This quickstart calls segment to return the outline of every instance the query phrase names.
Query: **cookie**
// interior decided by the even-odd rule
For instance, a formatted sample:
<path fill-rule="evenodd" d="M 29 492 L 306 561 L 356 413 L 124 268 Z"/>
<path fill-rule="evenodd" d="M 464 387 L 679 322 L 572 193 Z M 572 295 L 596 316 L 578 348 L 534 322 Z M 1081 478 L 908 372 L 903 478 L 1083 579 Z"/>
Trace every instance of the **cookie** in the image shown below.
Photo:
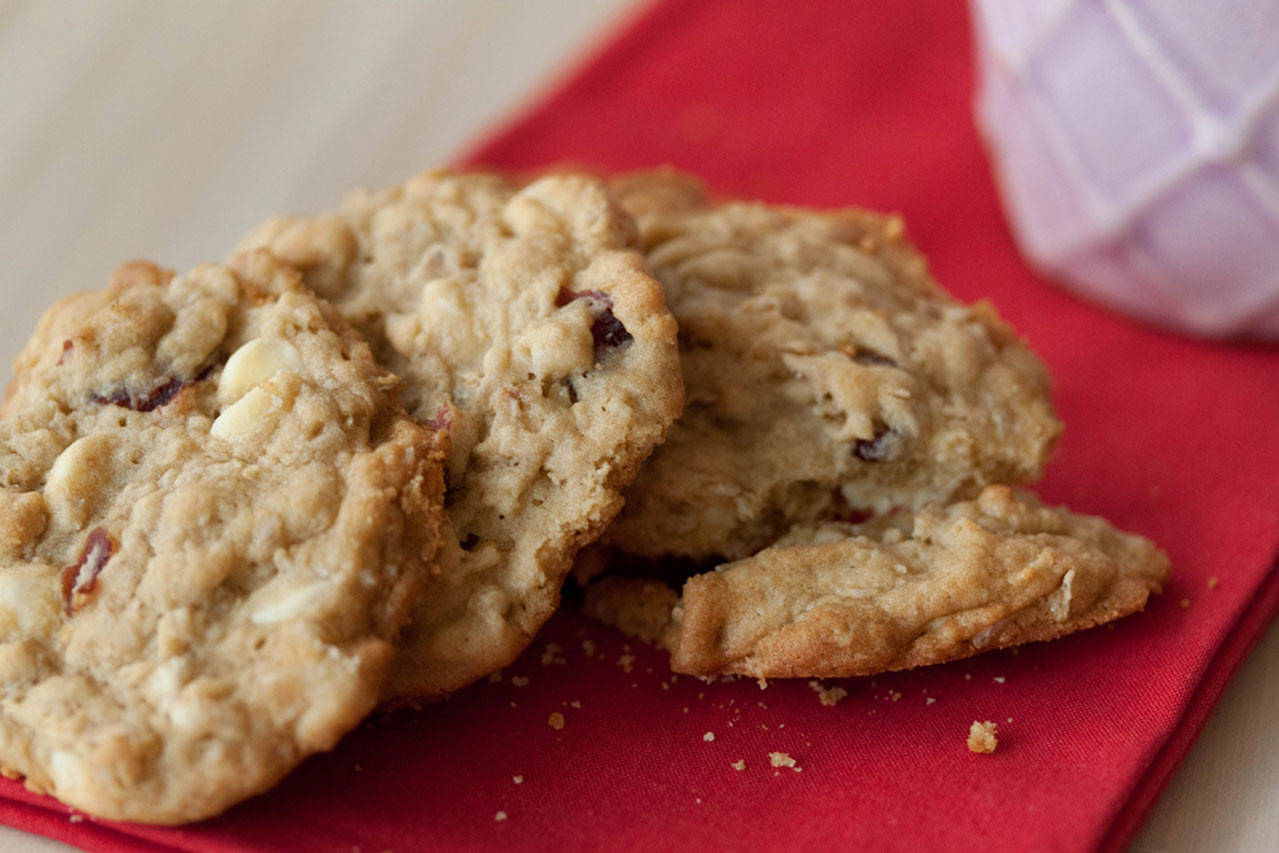
<path fill-rule="evenodd" d="M 242 245 L 265 246 L 304 271 L 305 280 L 369 337 L 380 361 L 404 378 L 409 411 L 452 432 L 445 503 L 452 530 L 441 553 L 442 570 L 413 618 L 387 688 L 387 699 L 442 696 L 511 662 L 558 605 L 561 583 L 578 549 L 596 537 L 620 509 L 622 492 L 683 405 L 674 322 L 638 251 L 633 223 L 599 181 L 581 176 L 553 175 L 519 188 L 496 176 L 433 171 L 387 191 L 353 193 L 334 214 L 273 219 L 252 233 Z"/>
<path fill-rule="evenodd" d="M 100 818 L 173 824 L 205 818 L 271 786 L 309 754 L 329 749 L 374 707 L 394 652 L 394 641 L 427 579 L 442 520 L 444 454 L 441 436 L 411 420 L 393 398 L 398 379 L 375 363 L 364 339 L 268 254 L 240 257 L 234 267 L 203 265 L 178 278 L 145 262 L 122 267 L 106 290 L 69 297 L 50 309 L 20 356 L 0 424 L 0 763 L 30 786 Z"/>
<path fill-rule="evenodd" d="M 646 254 L 679 324 L 679 348 L 687 394 L 686 410 L 626 493 L 626 506 L 604 539 L 627 554 L 650 558 L 739 559 L 769 544 L 794 524 L 834 517 L 853 517 L 976 495 L 985 485 L 1037 480 L 1061 430 L 1048 399 L 1048 375 L 1040 362 L 986 302 L 965 306 L 946 294 L 933 280 L 922 257 L 906 242 L 900 220 L 859 210 L 819 211 L 733 201 L 712 205 L 694 180 L 668 171 L 621 178 L 614 185 L 641 227 Z"/>
<path fill-rule="evenodd" d="M 1118 531 L 1102 519 L 1043 506 L 1032 494 L 990 485 L 974 500 L 896 513 L 861 525 L 831 522 L 798 527 L 771 548 L 687 580 L 679 597 L 662 583 L 642 578 L 606 577 L 588 588 L 587 610 L 596 617 L 669 648 L 674 672 L 708 676 L 732 673 L 756 677 L 841 677 L 907 669 L 966 657 L 988 650 L 1059 637 L 1142 610 L 1150 594 L 1160 591 L 1169 569 L 1167 556 L 1146 539 Z"/>

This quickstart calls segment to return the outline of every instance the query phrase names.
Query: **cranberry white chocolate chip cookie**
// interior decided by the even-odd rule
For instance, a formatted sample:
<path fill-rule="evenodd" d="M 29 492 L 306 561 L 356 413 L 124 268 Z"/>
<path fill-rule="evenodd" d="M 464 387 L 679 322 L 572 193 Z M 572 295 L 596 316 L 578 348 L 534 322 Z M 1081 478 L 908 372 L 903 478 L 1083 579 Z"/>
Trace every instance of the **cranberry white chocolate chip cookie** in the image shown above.
<path fill-rule="evenodd" d="M 570 175 L 546 177 L 520 189 L 495 176 L 435 171 L 386 191 L 355 193 L 332 215 L 272 219 L 242 243 L 267 247 L 303 271 L 307 283 L 334 304 L 372 340 L 378 360 L 404 378 L 409 411 L 452 432 L 445 501 L 453 533 L 442 546 L 442 573 L 423 597 L 387 685 L 387 699 L 444 695 L 513 661 L 558 604 L 561 583 L 579 547 L 595 538 L 621 507 L 621 493 L 683 405 L 674 322 L 638 251 L 633 224 L 598 180 Z"/>
<path fill-rule="evenodd" d="M 606 577 L 588 587 L 587 610 L 602 619 L 670 649 L 673 671 L 704 676 L 733 673 L 757 677 L 840 677 L 919 667 L 1027 642 L 1051 639 L 1141 610 L 1151 593 L 1160 591 L 1169 569 L 1167 557 L 1148 540 L 1118 531 L 1102 519 L 1042 506 L 1032 494 L 991 485 L 975 500 L 900 512 L 859 525 L 832 522 L 796 528 L 776 544 L 752 556 L 687 580 L 679 597 L 661 583 L 639 578 Z"/>
<path fill-rule="evenodd" d="M 640 225 L 648 258 L 676 318 L 688 406 L 626 494 L 626 507 L 604 536 L 608 543 L 634 556 L 739 559 L 772 542 L 793 524 L 973 496 L 985 485 L 1036 480 L 1059 434 L 1043 366 L 988 304 L 964 305 L 950 297 L 930 278 L 925 261 L 903 237 L 901 221 L 858 210 L 818 211 L 741 202 L 710 205 L 697 182 L 676 173 L 655 171 L 617 180 L 614 185 Z"/>
<path fill-rule="evenodd" d="M 102 818 L 173 824 L 207 817 L 269 787 L 309 754 L 333 747 L 375 704 L 393 654 L 393 642 L 426 581 L 442 521 L 444 446 L 438 433 L 414 423 L 394 400 L 397 379 L 374 361 L 365 341 L 334 311 L 301 286 L 295 273 L 260 251 L 238 258 L 234 268 L 207 264 L 177 278 L 147 263 L 123 266 L 105 291 L 72 296 L 50 309 L 19 359 L 0 423 L 0 764 L 33 787 Z"/>

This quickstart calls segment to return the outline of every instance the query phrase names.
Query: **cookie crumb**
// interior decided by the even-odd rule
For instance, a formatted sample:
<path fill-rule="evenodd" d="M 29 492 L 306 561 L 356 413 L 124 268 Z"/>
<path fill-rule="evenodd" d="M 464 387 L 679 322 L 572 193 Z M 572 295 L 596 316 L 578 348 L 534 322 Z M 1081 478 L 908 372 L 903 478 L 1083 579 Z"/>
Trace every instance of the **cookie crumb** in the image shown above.
<path fill-rule="evenodd" d="M 926 697 L 925 702 L 926 705 L 930 705 L 934 704 L 937 700 L 933 697 Z"/>
<path fill-rule="evenodd" d="M 715 736 L 713 732 L 707 731 L 703 736 L 703 740 L 707 742 L 712 742 L 715 740 Z"/>
<path fill-rule="evenodd" d="M 1006 678 L 1002 676 L 998 676 L 993 678 L 994 682 L 998 684 L 1003 684 L 1006 682 Z"/>
<path fill-rule="evenodd" d="M 523 676 L 514 676 L 510 679 L 512 684 L 517 687 L 522 687 L 527 686 L 530 682 L 530 678 Z"/>
<path fill-rule="evenodd" d="M 573 700 L 568 703 L 571 708 L 577 709 L 581 709 L 581 704 L 580 700 Z"/>
<path fill-rule="evenodd" d="M 967 740 L 968 749 L 975 753 L 988 754 L 994 752 L 998 743 L 997 736 L 997 725 L 990 721 L 981 722 L 975 721 L 971 725 Z"/>
<path fill-rule="evenodd" d="M 517 785 L 522 784 L 524 780 L 523 775 L 516 775 L 512 777 L 513 779 L 513 783 Z"/>
<path fill-rule="evenodd" d="M 1188 609 L 1191 605 L 1191 599 L 1187 597 L 1180 600 L 1180 607 L 1183 609 Z"/>
<path fill-rule="evenodd" d="M 491 674 L 487 680 L 491 683 L 500 683 L 503 679 L 502 673 L 500 670 Z"/>
<path fill-rule="evenodd" d="M 1219 582 L 1219 578 L 1215 576 L 1208 578 L 1206 586 L 1209 590 L 1214 589 L 1218 586 Z"/>
<path fill-rule="evenodd" d="M 617 665 L 621 667 L 626 673 L 630 674 L 635 659 L 634 655 L 627 653 L 628 654 L 623 654 L 618 658 Z"/>
<path fill-rule="evenodd" d="M 758 685 L 761 690 L 767 689 L 768 683 L 767 678 L 761 677 L 756 680 Z"/>
<path fill-rule="evenodd" d="M 582 642 L 582 646 L 584 653 L 587 658 L 594 658 L 596 651 L 596 645 L 591 639 L 584 639 Z"/>
<path fill-rule="evenodd" d="M 775 768 L 787 767 L 797 771 L 800 770 L 795 759 L 787 753 L 783 752 L 770 752 L 769 757 L 771 766 Z"/>
<path fill-rule="evenodd" d="M 964 677 L 966 681 L 970 681 L 972 677 L 970 673 L 966 673 Z"/>
<path fill-rule="evenodd" d="M 84 821 L 84 816 L 80 814 L 73 814 L 75 813 L 69 815 L 69 821 L 72 823 L 80 823 Z"/>
<path fill-rule="evenodd" d="M 894 691 L 890 691 L 890 698 L 892 702 L 896 702 L 900 700 L 902 696 L 901 692 Z"/>
<path fill-rule="evenodd" d="M 546 644 L 540 659 L 543 666 L 556 665 L 562 665 L 567 663 L 566 659 L 560 654 L 563 650 L 558 644 L 551 642 Z"/>
<path fill-rule="evenodd" d="M 551 713 L 548 718 L 548 725 L 553 729 L 558 731 L 563 729 L 565 725 L 565 719 L 562 713 L 557 711 Z"/>
<path fill-rule="evenodd" d="M 498 811 L 493 818 L 497 822 L 502 822 L 508 819 L 507 813 L 503 811 Z"/>
<path fill-rule="evenodd" d="M 734 770 L 739 771 L 743 771 L 747 767 L 746 763 L 743 758 L 738 760 L 730 765 Z"/>
<path fill-rule="evenodd" d="M 823 706 L 832 707 L 836 705 L 848 695 L 846 689 L 839 687 L 826 688 L 818 681 L 814 680 L 809 682 L 809 686 L 818 693 L 818 697 L 820 702 Z"/>

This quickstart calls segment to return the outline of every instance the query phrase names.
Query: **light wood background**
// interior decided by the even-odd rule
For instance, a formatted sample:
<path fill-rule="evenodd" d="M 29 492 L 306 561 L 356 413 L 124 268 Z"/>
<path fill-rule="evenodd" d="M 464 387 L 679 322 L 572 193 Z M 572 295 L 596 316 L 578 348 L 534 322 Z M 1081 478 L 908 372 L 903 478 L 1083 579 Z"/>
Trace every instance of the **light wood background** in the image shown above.
<path fill-rule="evenodd" d="M 47 304 L 65 293 L 101 286 L 119 261 L 142 256 L 179 269 L 221 257 L 242 233 L 269 213 L 329 207 L 350 187 L 391 183 L 449 157 L 547 82 L 633 7 L 632 0 L 335 0 L 222 0 L 0 0 L 0 360 L 10 361 Z M 1279 674 L 1279 633 L 1272 632 L 1248 661 L 1133 847 L 1134 851 L 1279 850 Z M 0 850 L 26 853 L 67 849 L 55 843 L 0 827 Z"/>

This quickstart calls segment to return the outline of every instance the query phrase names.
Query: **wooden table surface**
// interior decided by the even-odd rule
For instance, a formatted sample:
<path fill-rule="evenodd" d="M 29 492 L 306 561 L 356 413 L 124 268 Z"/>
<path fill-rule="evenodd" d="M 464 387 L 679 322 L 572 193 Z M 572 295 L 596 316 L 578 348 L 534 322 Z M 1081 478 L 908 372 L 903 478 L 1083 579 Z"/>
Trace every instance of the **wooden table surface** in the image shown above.
<path fill-rule="evenodd" d="M 237 0 L 209 3 L 158 0 L 0 0 L 0 260 L 0 360 L 10 361 L 49 302 L 72 291 L 100 287 L 119 261 L 142 256 L 179 269 L 221 256 L 245 230 L 270 213 L 330 207 L 349 187 L 387 184 L 444 161 L 549 80 L 633 5 L 632 0 L 426 0 L 417 3 L 391 1 Z M 1246 663 L 1133 847 L 1133 851 L 1279 851 L 1279 740 L 1270 716 L 1279 704 L 1279 633 L 1272 631 Z M 0 827 L 0 850 L 26 853 L 67 849 L 60 844 Z"/>

